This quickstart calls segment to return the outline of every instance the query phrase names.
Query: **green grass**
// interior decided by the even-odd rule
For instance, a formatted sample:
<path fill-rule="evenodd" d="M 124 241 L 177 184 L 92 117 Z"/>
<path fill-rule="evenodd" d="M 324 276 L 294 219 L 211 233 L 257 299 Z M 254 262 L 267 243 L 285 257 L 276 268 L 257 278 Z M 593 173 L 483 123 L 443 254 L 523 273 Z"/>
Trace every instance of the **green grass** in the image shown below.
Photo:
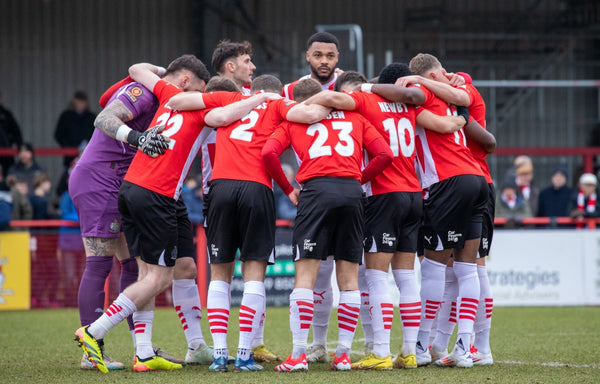
<path fill-rule="evenodd" d="M 0 312 L 0 383 L 99 383 L 123 381 L 130 383 L 200 383 L 204 382 L 251 383 L 330 383 L 343 381 L 347 384 L 360 383 L 564 383 L 600 383 L 600 307 L 519 307 L 515 308 L 494 308 L 491 342 L 495 363 L 492 367 L 475 367 L 471 369 L 443 369 L 431 367 L 383 372 L 329 372 L 326 364 L 312 364 L 308 373 L 273 373 L 274 364 L 265 364 L 266 372 L 238 373 L 209 373 L 206 366 L 190 366 L 174 372 L 133 373 L 131 369 L 133 354 L 131 338 L 125 323 L 119 325 L 108 334 L 105 340 L 107 352 L 118 360 L 128 363 L 126 370 L 107 374 L 79 369 L 81 351 L 73 340 L 73 332 L 78 326 L 78 315 L 75 309 Z M 158 309 L 155 316 L 153 341 L 156 345 L 176 356 L 183 357 L 186 349 L 186 342 L 177 317 L 173 309 Z M 287 308 L 269 308 L 267 314 L 267 329 L 265 337 L 268 347 L 283 358 L 292 350 Z M 392 348 L 396 353 L 401 341 L 400 324 L 396 315 L 392 337 Z M 352 350 L 362 350 L 362 332 L 359 327 Z M 237 332 L 231 332 L 229 349 L 234 354 L 237 344 Z M 336 333 L 333 315 L 329 347 L 334 349 Z M 237 311 L 232 311 L 230 328 L 234 329 L 237 322 Z M 203 323 L 204 335 L 210 339 L 205 317 Z"/>

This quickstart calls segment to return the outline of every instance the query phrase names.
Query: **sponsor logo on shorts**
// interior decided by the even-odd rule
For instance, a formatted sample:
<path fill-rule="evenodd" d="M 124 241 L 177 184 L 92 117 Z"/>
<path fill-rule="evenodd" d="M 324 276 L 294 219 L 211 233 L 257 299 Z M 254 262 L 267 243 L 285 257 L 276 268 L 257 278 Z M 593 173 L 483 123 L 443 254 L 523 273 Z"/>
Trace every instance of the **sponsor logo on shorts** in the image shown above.
<path fill-rule="evenodd" d="M 219 248 L 217 247 L 213 244 L 211 244 L 211 255 L 214 257 L 218 257 Z"/>
<path fill-rule="evenodd" d="M 120 226 L 119 222 L 115 219 L 110 225 L 109 230 L 109 232 L 114 233 L 116 233 L 120 231 Z"/>
<path fill-rule="evenodd" d="M 382 241 L 384 245 L 385 244 L 391 247 L 396 241 L 396 237 L 392 236 L 392 235 L 387 233 L 383 233 L 382 237 Z"/>
<path fill-rule="evenodd" d="M 433 236 L 423 236 L 425 240 L 426 240 L 429 245 L 433 244 L 431 242 Z"/>
<path fill-rule="evenodd" d="M 307 250 L 310 252 L 312 252 L 316 246 L 316 242 L 313 242 L 309 239 L 304 239 L 303 246 L 303 250 Z"/>
<path fill-rule="evenodd" d="M 457 243 L 462 235 L 461 233 L 457 233 L 454 231 L 448 231 L 448 241 L 451 242 Z"/>
<path fill-rule="evenodd" d="M 482 249 L 487 250 L 489 246 L 488 240 L 489 239 L 485 237 L 481 239 Z"/>
<path fill-rule="evenodd" d="M 170 255 L 171 260 L 176 260 L 178 255 L 178 253 L 177 246 L 173 247 L 173 248 L 171 252 L 171 257 Z"/>

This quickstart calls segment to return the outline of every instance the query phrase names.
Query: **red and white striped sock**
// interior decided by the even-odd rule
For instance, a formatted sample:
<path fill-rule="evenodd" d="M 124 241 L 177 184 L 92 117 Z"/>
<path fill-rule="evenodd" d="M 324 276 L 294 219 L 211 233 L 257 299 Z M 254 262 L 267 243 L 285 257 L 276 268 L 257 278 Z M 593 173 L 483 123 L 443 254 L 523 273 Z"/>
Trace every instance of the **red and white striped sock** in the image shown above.
<path fill-rule="evenodd" d="M 311 324 L 313 321 L 314 308 L 313 295 L 313 291 L 305 288 L 295 288 L 290 295 L 290 305 L 289 309 L 290 323 L 290 329 L 292 333 L 293 341 L 293 345 L 292 358 L 297 358 L 301 356 L 301 354 L 306 353 L 308 341 L 308 337 Z"/>
<path fill-rule="evenodd" d="M 214 357 L 228 356 L 227 339 L 228 323 L 230 311 L 230 284 L 224 281 L 216 280 L 210 281 L 207 297 L 207 313 L 210 331 L 212 336 L 214 348 Z"/>
<path fill-rule="evenodd" d="M 336 351 L 336 356 L 340 356 L 344 353 L 349 353 L 351 348 L 352 342 L 358 321 L 360 310 L 360 292 L 356 290 L 354 291 L 341 291 L 338 309 L 338 326 L 339 330 L 338 337 L 338 345 Z"/>
<path fill-rule="evenodd" d="M 136 355 L 141 359 L 146 359 L 151 357 L 155 354 L 152 345 L 152 328 L 154 311 L 138 311 L 133 313 L 132 317 L 133 317 L 135 337 L 136 341 Z"/>
<path fill-rule="evenodd" d="M 422 304 L 421 320 L 420 327 L 417 339 L 417 353 L 423 353 L 428 350 L 429 344 L 429 337 L 434 320 L 441 305 L 443 298 L 446 265 L 426 258 L 421 261 L 421 289 L 420 293 Z"/>
<path fill-rule="evenodd" d="M 88 328 L 88 332 L 96 339 L 103 339 L 106 333 L 111 329 L 137 310 L 134 303 L 122 293 L 121 293 L 112 303 L 102 316 L 92 323 Z"/>
<path fill-rule="evenodd" d="M 173 281 L 172 287 L 173 301 L 174 306 L 181 323 L 188 344 L 188 348 L 192 350 L 197 349 L 200 345 L 205 344 L 201 327 L 201 321 L 202 315 L 200 299 L 197 285 L 194 279 L 179 279 Z"/>
<path fill-rule="evenodd" d="M 411 269 L 397 269 L 392 271 L 398 288 L 400 293 L 399 309 L 403 333 L 403 341 L 401 354 L 405 356 L 416 352 L 416 343 L 420 325 L 421 311 L 421 302 L 416 278 L 415 271 Z"/>
<path fill-rule="evenodd" d="M 457 342 L 456 346 L 460 348 L 465 348 L 464 351 L 468 351 L 470 347 L 469 342 L 472 333 L 478 306 L 480 292 L 479 279 L 477 273 L 477 265 L 473 263 L 454 262 L 454 271 L 458 281 L 459 291 L 459 296 L 457 300 L 457 313 L 458 319 Z"/>
<path fill-rule="evenodd" d="M 370 311 L 373 334 L 373 353 L 380 357 L 385 357 L 391 354 L 390 349 L 390 336 L 392 323 L 393 319 L 394 307 L 389 294 L 389 288 L 387 283 L 388 277 L 388 273 L 374 269 L 366 269 L 366 275 L 369 291 Z M 361 309 L 361 323 L 363 320 L 362 307 Z"/>
<path fill-rule="evenodd" d="M 487 267 L 478 265 L 477 269 L 480 283 L 480 290 L 481 294 L 476 318 L 474 327 L 475 333 L 475 339 L 474 346 L 481 352 L 486 354 L 490 353 L 490 345 L 489 341 L 493 308 L 493 299 L 486 268 Z"/>
<path fill-rule="evenodd" d="M 264 283 L 261 281 L 248 281 L 244 283 L 244 290 L 240 307 L 239 316 L 239 323 L 240 331 L 237 357 L 243 360 L 248 360 L 254 337 L 265 310 L 266 300 Z"/>
<path fill-rule="evenodd" d="M 443 302 L 438 314 L 437 329 L 435 338 L 431 345 L 438 351 L 442 351 L 448 348 L 449 341 L 457 322 L 456 313 L 456 302 L 458 294 L 458 280 L 457 280 L 452 267 L 447 267 Z"/>

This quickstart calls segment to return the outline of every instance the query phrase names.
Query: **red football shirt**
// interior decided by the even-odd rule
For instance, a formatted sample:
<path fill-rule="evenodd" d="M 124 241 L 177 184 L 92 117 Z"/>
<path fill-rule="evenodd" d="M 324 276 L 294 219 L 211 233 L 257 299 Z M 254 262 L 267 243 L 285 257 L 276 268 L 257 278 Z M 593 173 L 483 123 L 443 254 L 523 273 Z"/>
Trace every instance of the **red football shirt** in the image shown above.
<path fill-rule="evenodd" d="M 154 87 L 153 92 L 157 97 L 160 105 L 150 126 L 165 125 L 165 130 L 162 134 L 171 138 L 170 148 L 157 158 L 153 158 L 138 150 L 125 176 L 124 180 L 166 196 L 178 200 L 183 182 L 202 143 L 212 129 L 205 127 L 204 118 L 209 109 L 229 104 L 242 98 L 239 93 L 223 92 L 208 93 L 203 96 L 206 109 L 193 111 L 175 111 L 165 106 L 172 96 L 184 91 L 161 79 Z"/>
<path fill-rule="evenodd" d="M 262 148 L 275 129 L 283 120 L 287 113 L 296 103 L 286 99 L 281 99 L 263 103 L 255 108 L 243 118 L 226 127 L 217 128 L 216 149 L 215 158 L 211 180 L 222 179 L 240 180 L 258 182 L 272 188 L 272 180 L 266 170 L 261 154 Z"/>
<path fill-rule="evenodd" d="M 351 178 L 361 180 L 362 156 L 362 149 L 367 146 L 374 140 L 381 137 L 374 126 L 364 117 L 358 113 L 345 111 L 332 111 L 326 118 L 317 123 L 310 125 L 294 123 L 286 121 L 277 128 L 271 137 L 279 141 L 284 149 L 291 145 L 300 163 L 295 179 L 301 184 L 314 177 L 340 177 Z"/>
<path fill-rule="evenodd" d="M 415 169 L 415 128 L 416 111 L 414 106 L 390 101 L 376 94 L 360 92 L 354 92 L 349 94 L 355 101 L 357 111 L 373 124 L 389 145 L 394 157 L 392 163 L 370 182 L 366 184 L 367 195 L 375 195 L 393 192 L 418 192 L 422 191 Z M 364 160 L 366 164 L 372 158 L 370 156 Z"/>
<path fill-rule="evenodd" d="M 417 125 L 416 134 L 416 149 L 422 188 L 427 188 L 433 184 L 457 175 L 471 174 L 484 176 L 482 170 L 475 161 L 471 152 L 467 147 L 466 138 L 462 129 L 451 134 L 441 134 Z M 416 109 L 424 108 L 440 116 L 456 115 L 456 107 L 435 96 L 435 94 L 418 84 L 412 85 L 418 87 L 425 93 L 425 102 Z"/>
<path fill-rule="evenodd" d="M 486 109 L 485 103 L 481 95 L 475 87 L 471 84 L 466 84 L 458 88 L 465 90 L 468 94 L 471 102 L 468 108 L 471 117 L 481 125 L 486 130 L 486 121 L 485 117 Z M 492 183 L 493 181 L 490 174 L 489 167 L 486 160 L 487 154 L 485 150 L 477 143 L 467 137 L 467 146 L 471 151 L 475 160 L 481 168 L 488 183 Z"/>

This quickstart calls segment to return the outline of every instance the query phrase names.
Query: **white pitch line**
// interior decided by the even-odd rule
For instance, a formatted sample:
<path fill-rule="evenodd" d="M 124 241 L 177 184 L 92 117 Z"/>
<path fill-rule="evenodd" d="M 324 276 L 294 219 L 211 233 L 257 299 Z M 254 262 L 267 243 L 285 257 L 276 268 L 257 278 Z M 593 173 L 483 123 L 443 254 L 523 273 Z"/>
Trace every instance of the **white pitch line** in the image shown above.
<path fill-rule="evenodd" d="M 577 365 L 579 364 L 571 364 L 556 362 L 550 362 L 546 363 L 542 362 L 525 362 L 508 360 L 506 361 L 496 361 L 494 362 L 503 364 L 522 365 L 534 365 L 554 367 L 560 367 L 583 368 L 588 368 L 599 369 L 600 366 L 596 364 L 587 365 L 589 364 Z"/>

